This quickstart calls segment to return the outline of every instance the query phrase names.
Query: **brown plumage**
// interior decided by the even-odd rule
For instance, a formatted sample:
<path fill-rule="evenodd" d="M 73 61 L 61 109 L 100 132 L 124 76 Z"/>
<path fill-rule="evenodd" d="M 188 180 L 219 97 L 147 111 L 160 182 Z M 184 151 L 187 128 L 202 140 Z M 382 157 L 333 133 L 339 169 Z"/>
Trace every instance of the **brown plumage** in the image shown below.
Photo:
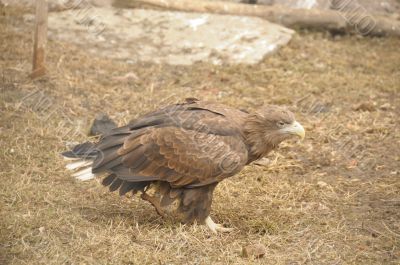
<path fill-rule="evenodd" d="M 131 192 L 141 192 L 141 197 L 153 204 L 159 214 L 184 223 L 205 222 L 214 232 L 223 228 L 213 222 L 209 216 L 214 188 L 219 182 L 240 172 L 244 166 L 265 156 L 283 141 L 294 135 L 304 137 L 304 130 L 300 124 L 296 122 L 292 113 L 284 108 L 276 106 L 266 106 L 253 113 L 248 113 L 225 105 L 189 99 L 183 103 L 169 106 L 147 114 L 122 127 L 113 129 L 94 144 L 84 143 L 63 154 L 66 158 L 74 160 L 72 164 L 67 165 L 68 169 L 80 170 L 73 175 L 80 179 L 85 180 L 104 173 L 109 174 L 103 181 L 104 186 L 109 186 L 110 191 L 118 190 L 121 195 Z"/>

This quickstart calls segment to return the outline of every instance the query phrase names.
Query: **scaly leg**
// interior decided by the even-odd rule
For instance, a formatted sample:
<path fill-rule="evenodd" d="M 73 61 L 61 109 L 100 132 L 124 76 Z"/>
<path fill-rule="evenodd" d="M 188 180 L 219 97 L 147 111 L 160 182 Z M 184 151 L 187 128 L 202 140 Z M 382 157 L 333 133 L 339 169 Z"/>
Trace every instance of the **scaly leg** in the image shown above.
<path fill-rule="evenodd" d="M 208 216 L 205 221 L 206 226 L 215 234 L 217 234 L 219 232 L 230 232 L 234 230 L 233 228 L 228 228 L 224 227 L 220 224 L 216 224 L 211 218 L 212 217 Z"/>
<path fill-rule="evenodd" d="M 153 197 L 144 192 L 141 194 L 141 198 L 150 202 L 156 209 L 156 210 L 160 216 L 165 217 L 165 215 L 160 204 L 159 200 L 155 197 Z"/>

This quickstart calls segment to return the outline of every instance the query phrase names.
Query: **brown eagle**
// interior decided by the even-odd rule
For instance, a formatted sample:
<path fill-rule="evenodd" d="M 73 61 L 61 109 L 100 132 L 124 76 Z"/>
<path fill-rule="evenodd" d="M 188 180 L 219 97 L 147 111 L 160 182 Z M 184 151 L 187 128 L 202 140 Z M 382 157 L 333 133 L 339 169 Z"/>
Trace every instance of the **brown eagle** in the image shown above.
<path fill-rule="evenodd" d="M 186 102 L 168 106 L 147 114 L 131 122 L 125 126 L 113 129 L 102 137 L 96 144 L 88 142 L 75 146 L 73 150 L 62 153 L 65 158 L 71 160 L 66 168 L 77 171 L 72 175 L 81 180 L 87 180 L 99 175 L 107 175 L 101 182 L 112 191 L 119 190 L 120 196 L 130 192 L 141 192 L 141 198 L 150 202 L 161 216 L 170 218 L 185 223 L 197 222 L 205 224 L 214 232 L 231 230 L 213 222 L 210 216 L 210 212 L 214 189 L 219 182 L 240 172 L 246 165 L 265 156 L 283 141 L 294 136 L 305 137 L 305 131 L 288 109 L 270 104 L 250 113 L 221 104 L 201 101 L 187 98 Z"/>

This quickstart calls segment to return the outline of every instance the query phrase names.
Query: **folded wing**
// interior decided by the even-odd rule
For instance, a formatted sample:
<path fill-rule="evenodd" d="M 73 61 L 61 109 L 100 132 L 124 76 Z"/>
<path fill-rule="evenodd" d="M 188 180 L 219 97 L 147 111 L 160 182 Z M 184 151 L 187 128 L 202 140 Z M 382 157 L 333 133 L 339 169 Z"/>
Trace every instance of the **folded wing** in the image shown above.
<path fill-rule="evenodd" d="M 98 143 L 96 147 L 99 153 L 93 164 L 93 173 L 108 172 L 114 175 L 121 183 L 134 182 L 140 182 L 160 180 L 168 182 L 174 187 L 196 187 L 218 182 L 227 177 L 234 175 L 243 168 L 247 161 L 247 150 L 238 124 L 222 111 L 217 111 L 197 105 L 176 105 L 147 115 L 127 126 L 115 129 Z"/>

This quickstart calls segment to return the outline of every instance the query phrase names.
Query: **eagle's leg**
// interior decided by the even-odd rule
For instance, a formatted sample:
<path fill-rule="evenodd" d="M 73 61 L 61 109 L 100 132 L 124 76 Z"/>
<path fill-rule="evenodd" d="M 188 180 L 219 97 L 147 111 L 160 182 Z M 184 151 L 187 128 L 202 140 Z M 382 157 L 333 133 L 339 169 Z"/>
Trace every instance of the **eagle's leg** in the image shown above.
<path fill-rule="evenodd" d="M 149 195 L 145 192 L 144 191 L 141 195 L 141 198 L 148 201 L 149 202 L 155 207 L 157 212 L 160 216 L 165 217 L 165 214 L 160 204 L 159 198 L 153 197 Z"/>
<path fill-rule="evenodd" d="M 212 217 L 208 216 L 205 221 L 206 226 L 214 233 L 217 234 L 219 232 L 230 232 L 234 230 L 233 228 L 227 228 L 223 226 L 220 224 L 215 223 L 211 218 Z"/>

